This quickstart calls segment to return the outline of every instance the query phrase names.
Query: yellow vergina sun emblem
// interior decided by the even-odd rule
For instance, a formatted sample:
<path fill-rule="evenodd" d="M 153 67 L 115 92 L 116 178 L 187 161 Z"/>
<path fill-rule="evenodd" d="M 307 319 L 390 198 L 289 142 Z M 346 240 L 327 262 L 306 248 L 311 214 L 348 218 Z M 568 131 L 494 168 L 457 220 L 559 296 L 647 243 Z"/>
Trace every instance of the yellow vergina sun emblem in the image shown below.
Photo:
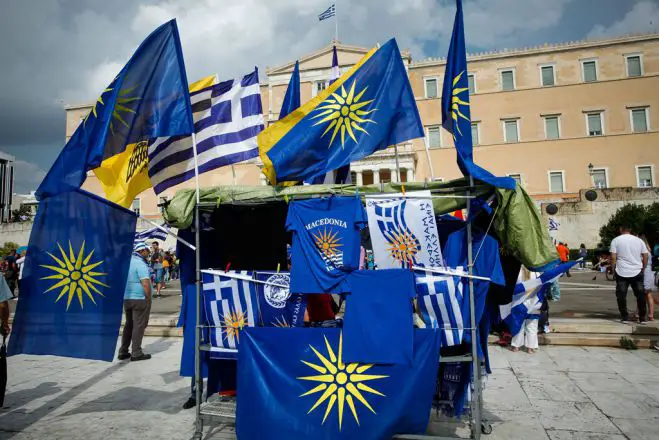
<path fill-rule="evenodd" d="M 401 263 L 408 263 L 412 261 L 415 256 L 420 250 L 420 243 L 413 234 L 404 232 L 395 231 L 388 239 L 389 246 L 388 251 L 390 256 L 395 260 Z"/>
<path fill-rule="evenodd" d="M 320 252 L 326 256 L 327 258 L 331 258 L 337 255 L 340 247 L 342 246 L 338 237 L 338 232 L 333 232 L 331 227 L 328 232 L 326 227 L 321 233 L 319 230 L 318 234 L 312 234 L 314 238 L 316 245 Z"/>
<path fill-rule="evenodd" d="M 330 122 L 321 136 L 322 138 L 333 129 L 332 135 L 328 147 L 330 149 L 339 131 L 341 134 L 341 143 L 343 149 L 345 146 L 346 133 L 356 143 L 355 131 L 360 131 L 369 134 L 367 130 L 361 126 L 367 123 L 376 123 L 374 120 L 361 118 L 374 112 L 377 109 L 363 110 L 362 109 L 373 102 L 373 99 L 362 101 L 362 98 L 368 87 L 363 88 L 355 97 L 355 91 L 356 81 L 353 81 L 348 93 L 342 84 L 341 86 L 340 93 L 334 92 L 320 105 L 314 110 L 321 112 L 311 119 L 323 118 L 314 124 L 314 126 Z"/>
<path fill-rule="evenodd" d="M 114 124 L 116 120 L 127 128 L 131 127 L 127 123 L 122 116 L 122 113 L 135 113 L 134 109 L 127 106 L 133 102 L 141 99 L 138 97 L 130 96 L 130 94 L 138 87 L 136 86 L 119 90 L 114 107 L 112 110 L 112 117 L 110 123 L 110 130 L 114 135 Z M 97 100 L 92 109 L 85 117 L 82 125 L 84 126 L 91 114 L 94 118 L 98 118 L 97 107 L 106 105 L 103 99 L 106 94 L 113 91 L 114 87 L 107 87 L 102 93 Z"/>
<path fill-rule="evenodd" d="M 91 262 L 94 251 L 93 249 L 85 256 L 85 244 L 84 240 L 77 254 L 74 251 L 70 241 L 68 255 L 59 243 L 56 243 L 60 252 L 60 257 L 57 257 L 48 251 L 47 253 L 57 265 L 42 265 L 40 266 L 54 272 L 54 274 L 41 278 L 41 280 L 60 280 L 44 292 L 44 294 L 57 289 L 62 289 L 55 301 L 56 303 L 65 296 L 67 296 L 67 312 L 69 308 L 73 298 L 77 297 L 81 307 L 84 308 L 83 294 L 96 305 L 94 294 L 104 297 L 103 293 L 96 286 L 100 286 L 108 288 L 111 287 L 97 279 L 108 274 L 106 273 L 93 271 L 104 262 L 102 261 Z"/>
<path fill-rule="evenodd" d="M 470 107 L 470 103 L 468 101 L 464 101 L 459 95 L 466 91 L 468 94 L 468 87 L 456 87 L 461 78 L 465 71 L 463 71 L 453 79 L 452 86 L 451 109 L 452 118 L 454 121 L 454 127 L 462 137 L 458 122 L 460 117 L 461 118 L 469 122 L 471 120 L 461 112 L 460 106 Z M 456 136 L 454 131 L 453 136 L 455 141 Z"/>
<path fill-rule="evenodd" d="M 303 397 L 323 392 L 306 414 L 309 414 L 329 399 L 322 422 L 323 425 L 335 405 L 338 413 L 339 431 L 342 427 L 345 405 L 349 407 L 353 417 L 359 426 L 359 417 L 355 399 L 368 409 L 374 414 L 376 413 L 365 396 L 371 394 L 384 397 L 384 394 L 365 384 L 364 382 L 387 378 L 387 375 L 381 375 L 363 374 L 373 367 L 373 364 L 350 363 L 346 365 L 342 359 L 342 334 L 341 332 L 336 355 L 325 336 L 324 338 L 327 352 L 327 357 L 319 352 L 316 348 L 310 345 L 311 349 L 322 365 L 301 360 L 301 362 L 318 373 L 317 375 L 296 377 L 300 380 L 321 383 L 298 397 Z"/>
<path fill-rule="evenodd" d="M 237 342 L 239 341 L 240 333 L 243 329 L 245 327 L 249 325 L 248 317 L 246 312 L 239 312 L 233 311 L 224 315 L 224 319 L 221 323 L 221 325 L 225 330 L 225 339 L 232 338 Z"/>

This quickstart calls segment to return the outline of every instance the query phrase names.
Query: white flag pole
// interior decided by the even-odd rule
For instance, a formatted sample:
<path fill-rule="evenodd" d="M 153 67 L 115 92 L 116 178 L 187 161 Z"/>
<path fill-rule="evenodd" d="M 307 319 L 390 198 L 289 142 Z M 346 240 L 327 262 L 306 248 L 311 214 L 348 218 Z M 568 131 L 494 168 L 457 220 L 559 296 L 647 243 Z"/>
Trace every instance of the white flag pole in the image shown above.
<path fill-rule="evenodd" d="M 334 12 L 335 24 L 335 42 L 338 43 L 339 39 L 338 20 L 338 10 L 336 6 L 336 1 L 334 4 L 335 14 Z"/>
<path fill-rule="evenodd" d="M 153 221 L 144 217 L 140 216 L 138 216 L 141 220 L 145 221 L 151 224 L 160 230 L 171 236 L 188 247 L 193 250 L 196 250 L 196 247 L 185 240 L 179 237 L 170 230 L 167 229 Z"/>
<path fill-rule="evenodd" d="M 240 274 L 233 272 L 227 272 L 216 270 L 209 269 L 205 269 L 200 272 L 213 275 L 220 276 L 252 282 L 260 284 L 268 285 L 282 288 L 289 289 L 289 286 L 281 284 L 264 281 L 252 278 L 248 276 Z"/>
<path fill-rule="evenodd" d="M 429 164 L 429 168 L 432 181 L 436 180 L 435 179 L 434 171 L 432 162 L 431 157 L 429 152 L 428 137 L 427 137 L 424 132 L 424 145 L 428 163 Z"/>
<path fill-rule="evenodd" d="M 424 271 L 437 274 L 452 276 L 458 276 L 463 278 L 480 280 L 487 281 L 491 281 L 491 279 L 487 277 L 478 276 L 474 275 L 448 268 L 439 269 L 437 268 L 432 268 L 416 266 L 411 267 L 416 271 Z"/>

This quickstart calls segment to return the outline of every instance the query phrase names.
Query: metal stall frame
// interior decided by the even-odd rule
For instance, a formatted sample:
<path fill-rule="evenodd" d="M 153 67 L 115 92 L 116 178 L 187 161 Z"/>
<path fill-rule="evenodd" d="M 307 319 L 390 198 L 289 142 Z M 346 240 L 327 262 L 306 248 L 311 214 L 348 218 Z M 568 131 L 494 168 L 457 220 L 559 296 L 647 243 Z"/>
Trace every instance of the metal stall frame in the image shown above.
<path fill-rule="evenodd" d="M 210 350 L 209 346 L 201 344 L 201 333 L 206 326 L 201 324 L 201 298 L 200 213 L 200 207 L 216 207 L 216 203 L 207 203 L 201 204 L 197 198 L 195 205 L 194 226 L 196 250 L 196 291 L 195 362 L 196 406 L 195 429 L 193 440 L 201 440 L 203 436 L 204 421 L 203 417 L 215 417 L 228 424 L 235 423 L 236 399 L 222 399 L 202 404 L 203 388 L 203 378 L 201 374 L 201 352 Z M 479 339 L 475 314 L 473 283 L 473 234 L 471 222 L 467 221 L 466 225 L 467 229 L 467 238 L 470 311 L 471 354 L 459 356 L 448 356 L 440 359 L 439 363 L 464 362 L 470 362 L 472 366 L 472 376 L 470 383 L 474 390 L 470 402 L 469 423 L 471 434 L 469 439 L 480 440 L 482 434 L 490 434 L 492 430 L 491 425 L 482 418 L 483 401 L 482 392 L 481 361 L 478 357 L 477 343 Z M 462 437 L 454 437 L 436 436 L 421 434 L 398 434 L 393 437 L 400 440 L 446 440 L 459 439 Z M 460 188 L 466 192 L 464 196 L 452 196 L 471 199 L 474 182 L 470 176 L 469 188 Z M 469 218 L 471 206 L 467 202 L 467 218 Z M 363 198 L 368 194 L 359 194 Z M 303 196 L 298 199 L 310 198 Z M 382 191 L 383 197 L 387 194 Z"/>

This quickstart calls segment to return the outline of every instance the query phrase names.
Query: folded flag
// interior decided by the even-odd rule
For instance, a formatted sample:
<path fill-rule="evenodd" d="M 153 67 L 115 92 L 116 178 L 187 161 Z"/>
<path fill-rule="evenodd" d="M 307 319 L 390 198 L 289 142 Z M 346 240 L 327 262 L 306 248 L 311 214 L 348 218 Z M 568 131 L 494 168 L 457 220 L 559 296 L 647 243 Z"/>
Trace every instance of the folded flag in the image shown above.
<path fill-rule="evenodd" d="M 311 100 L 283 119 L 271 125 L 258 136 L 259 152 L 264 165 L 263 171 L 271 183 L 290 181 L 307 181 L 393 145 L 424 135 L 416 103 L 396 41 L 392 39 L 377 50 L 373 49 L 348 72 Z"/>
<path fill-rule="evenodd" d="M 411 365 L 379 365 L 344 362 L 341 330 L 336 328 L 287 329 L 267 328 L 253 328 L 244 333 L 239 354 L 238 393 L 236 417 L 236 431 L 238 438 L 245 440 L 267 439 L 272 440 L 307 439 L 389 439 L 399 433 L 424 433 L 427 427 L 434 390 L 433 385 L 437 374 L 439 354 L 439 340 L 437 332 L 427 329 L 414 331 L 414 355 Z"/>
<path fill-rule="evenodd" d="M 307 304 L 306 295 L 298 294 L 291 295 L 289 287 L 279 287 L 282 286 L 290 286 L 290 274 L 286 272 L 273 273 L 263 272 L 258 272 L 254 275 L 256 280 L 262 281 L 262 283 L 256 283 L 257 294 L 258 298 L 258 308 L 260 315 L 260 326 L 269 327 L 300 327 L 304 326 L 304 316 Z"/>
<path fill-rule="evenodd" d="M 247 327 L 255 327 L 257 320 L 256 305 L 256 288 L 251 280 L 253 273 L 245 271 L 235 272 L 230 270 L 229 274 L 238 276 L 245 279 L 202 273 L 203 300 L 206 324 L 210 327 L 209 336 L 211 347 L 210 354 L 211 358 L 224 359 L 235 359 L 237 351 L 241 341 L 243 330 Z"/>
<path fill-rule="evenodd" d="M 444 265 L 442 257 L 441 247 L 430 191 L 415 191 L 407 198 L 402 194 L 392 194 L 390 199 L 375 197 L 366 197 L 366 208 L 375 262 L 380 269 L 389 268 L 409 268 L 410 264 L 414 266 L 431 267 L 440 267 Z"/>
<path fill-rule="evenodd" d="M 97 175 L 104 185 L 108 198 L 126 207 L 131 203 L 135 195 L 151 185 L 145 172 L 147 141 L 152 138 L 193 133 L 193 125 L 187 81 L 178 32 L 175 19 L 158 28 L 145 39 L 125 66 L 103 92 L 59 155 L 35 194 L 41 199 L 80 187 L 86 179 L 87 171 L 98 169 Z M 118 169 L 123 169 L 125 175 L 117 176 Z M 122 168 L 119 163 L 131 163 L 128 167 Z"/>
<path fill-rule="evenodd" d="M 264 128 L 261 99 L 257 68 L 253 72 L 241 78 L 225 81 L 190 94 L 196 136 L 199 174 L 224 166 L 258 157 L 257 136 Z M 151 142 L 148 148 L 148 170 L 155 192 L 159 194 L 171 187 L 191 179 L 195 176 L 195 156 L 191 136 L 174 136 L 159 138 Z"/>
<path fill-rule="evenodd" d="M 440 329 L 442 346 L 451 346 L 461 344 L 463 339 L 465 324 L 463 316 L 469 317 L 468 303 L 465 299 L 461 278 L 457 276 L 436 275 L 429 272 L 424 273 L 418 272 L 416 278 L 418 305 L 427 326 Z"/>
<path fill-rule="evenodd" d="M 155 227 L 139 232 L 135 233 L 135 241 L 143 241 L 151 239 L 156 239 L 164 241 L 167 237 L 167 232 L 157 227 Z M 164 228 L 169 231 L 171 229 L 168 225 L 163 225 L 163 229 Z"/>
<path fill-rule="evenodd" d="M 21 354 L 52 355 L 109 361 L 113 359 L 121 322 L 125 287 L 133 246 L 136 214 L 80 189 L 45 198 L 40 203 L 31 233 L 21 286 L 21 292 L 8 349 L 10 355 Z"/>
<path fill-rule="evenodd" d="M 499 306 L 501 318 L 508 326 L 512 335 L 516 335 L 521 329 L 525 319 L 538 319 L 540 312 L 546 289 L 572 267 L 580 261 L 578 260 L 559 265 L 541 274 L 539 278 L 533 279 L 516 284 L 511 303 L 505 305 Z"/>
<path fill-rule="evenodd" d="M 516 184 L 511 177 L 496 177 L 486 170 L 475 164 L 473 160 L 473 141 L 472 136 L 468 76 L 462 6 L 462 0 L 456 0 L 457 6 L 452 36 L 448 53 L 443 86 L 441 103 L 442 111 L 442 126 L 452 134 L 456 148 L 458 165 L 464 176 L 473 176 L 474 178 L 495 186 L 515 190 Z"/>
<path fill-rule="evenodd" d="M 284 98 L 278 119 L 282 119 L 300 106 L 300 83 L 299 62 L 296 61 Z"/>

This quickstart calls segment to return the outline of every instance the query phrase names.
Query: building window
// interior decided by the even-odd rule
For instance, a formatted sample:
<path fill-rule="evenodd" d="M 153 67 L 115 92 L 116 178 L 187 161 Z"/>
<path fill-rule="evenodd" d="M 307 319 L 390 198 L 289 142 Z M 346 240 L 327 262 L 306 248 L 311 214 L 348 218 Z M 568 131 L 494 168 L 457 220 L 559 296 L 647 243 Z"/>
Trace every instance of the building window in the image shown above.
<path fill-rule="evenodd" d="M 599 136 L 603 135 L 602 112 L 595 112 L 586 114 L 588 136 Z"/>
<path fill-rule="evenodd" d="M 475 81 L 475 77 L 474 74 L 468 74 L 468 84 L 469 94 L 472 95 L 476 93 Z"/>
<path fill-rule="evenodd" d="M 513 119 L 511 120 L 503 120 L 504 136 L 504 141 L 508 143 L 512 143 L 519 142 L 519 119 Z"/>
<path fill-rule="evenodd" d="M 545 131 L 546 139 L 550 140 L 555 139 L 560 139 L 559 116 L 544 116 L 545 127 Z"/>
<path fill-rule="evenodd" d="M 438 96 L 438 79 L 436 78 L 428 78 L 424 80 L 425 82 L 425 97 L 430 99 L 439 97 Z"/>
<path fill-rule="evenodd" d="M 541 81 L 542 86 L 555 86 L 555 71 L 553 65 L 546 65 L 540 67 Z"/>
<path fill-rule="evenodd" d="M 141 199 L 139 198 L 135 198 L 132 203 L 132 208 L 131 208 L 135 214 L 136 213 L 139 217 L 141 210 Z"/>
<path fill-rule="evenodd" d="M 636 133 L 648 132 L 648 113 L 647 108 L 636 108 L 634 109 L 630 109 L 630 114 L 632 130 L 635 134 Z"/>
<path fill-rule="evenodd" d="M 521 174 L 517 173 L 518 174 L 508 174 L 508 177 L 512 178 L 518 184 L 516 185 L 522 186 L 522 181 Z"/>
<path fill-rule="evenodd" d="M 582 73 L 584 82 L 592 82 L 597 81 L 598 77 L 597 69 L 597 60 L 582 60 Z"/>
<path fill-rule="evenodd" d="M 598 169 L 592 169 L 592 179 L 594 188 L 603 189 L 608 187 L 608 181 L 607 170 L 603 168 Z"/>
<path fill-rule="evenodd" d="M 638 187 L 645 188 L 653 187 L 653 166 L 636 166 L 637 177 Z"/>
<path fill-rule="evenodd" d="M 428 148 L 441 148 L 441 134 L 440 125 L 430 126 L 427 128 L 428 136 Z"/>
<path fill-rule="evenodd" d="M 504 91 L 511 91 L 515 89 L 515 84 L 514 69 L 509 69 L 500 71 L 501 79 L 501 89 Z"/>
<path fill-rule="evenodd" d="M 635 77 L 642 76 L 643 72 L 642 71 L 642 60 L 640 55 L 628 55 L 624 58 L 626 58 L 626 62 L 627 76 L 630 77 Z"/>
<path fill-rule="evenodd" d="M 316 81 L 313 86 L 312 93 L 313 96 L 316 96 L 327 88 L 327 83 L 324 81 Z"/>
<path fill-rule="evenodd" d="M 475 122 L 471 124 L 472 141 L 472 145 L 478 145 L 480 144 L 479 133 L 479 122 Z"/>
<path fill-rule="evenodd" d="M 549 189 L 551 193 L 561 193 L 565 192 L 564 177 L 564 173 L 561 171 L 549 171 Z"/>

